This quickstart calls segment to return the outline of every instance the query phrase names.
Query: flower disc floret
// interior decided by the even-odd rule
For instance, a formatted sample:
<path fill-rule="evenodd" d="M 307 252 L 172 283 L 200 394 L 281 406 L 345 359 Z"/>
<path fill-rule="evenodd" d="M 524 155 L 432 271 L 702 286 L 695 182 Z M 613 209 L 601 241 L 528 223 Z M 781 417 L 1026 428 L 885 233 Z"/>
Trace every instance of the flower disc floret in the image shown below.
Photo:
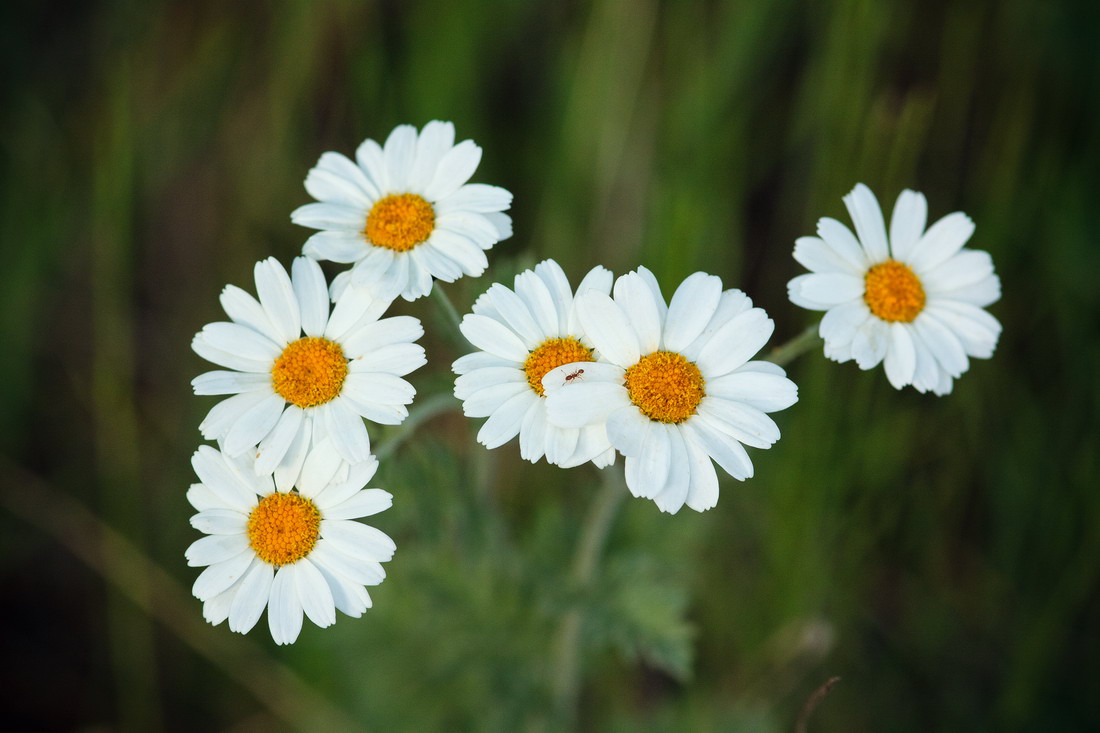
<path fill-rule="evenodd" d="M 348 371 L 348 361 L 339 344 L 324 338 L 316 337 L 306 337 L 290 343 L 276 360 L 271 372 L 273 390 L 288 402 L 303 408 L 312 407 L 329 402 L 339 395 Z"/>
<path fill-rule="evenodd" d="M 408 251 L 427 240 L 435 229 L 435 211 L 431 204 L 419 195 L 407 193 L 387 196 L 378 200 L 368 213 L 364 234 L 371 244 L 400 252 Z"/>
<path fill-rule="evenodd" d="M 530 353 L 524 363 L 524 370 L 529 386 L 541 397 L 545 396 L 542 381 L 543 377 L 550 371 L 562 365 L 578 362 L 590 362 L 594 361 L 592 350 L 582 344 L 578 339 L 571 337 L 559 337 L 548 339 Z"/>
<path fill-rule="evenodd" d="M 276 492 L 262 498 L 250 514 L 247 523 L 247 534 L 250 546 L 259 558 L 270 565 L 277 567 L 294 563 L 310 554 L 316 544 L 319 534 L 321 515 L 316 505 L 309 499 L 295 493 L 284 493 Z"/>
<path fill-rule="evenodd" d="M 691 417 L 705 395 L 704 380 L 699 368 L 679 353 L 667 351 L 657 351 L 643 357 L 625 371 L 625 384 L 630 400 L 644 415 L 653 420 L 665 423 L 679 424 Z"/>
<path fill-rule="evenodd" d="M 911 323 L 923 310 L 926 300 L 924 289 L 919 278 L 909 266 L 894 260 L 888 260 L 870 268 L 865 275 L 865 288 L 864 299 L 873 314 L 884 321 Z"/>

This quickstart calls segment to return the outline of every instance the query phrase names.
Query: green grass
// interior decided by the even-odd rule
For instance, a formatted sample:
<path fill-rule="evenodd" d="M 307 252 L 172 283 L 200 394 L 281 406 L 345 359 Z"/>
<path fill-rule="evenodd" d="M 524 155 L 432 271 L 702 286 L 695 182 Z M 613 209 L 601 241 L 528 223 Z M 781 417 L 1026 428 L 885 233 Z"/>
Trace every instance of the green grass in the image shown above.
<path fill-rule="evenodd" d="M 551 730 L 552 647 L 563 613 L 584 609 L 579 726 L 586 730 L 791 730 L 804 699 L 831 675 L 843 677 L 814 716 L 811 730 L 1076 730 L 1100 726 L 1094 695 L 1100 644 L 1093 625 L 1100 603 L 1098 316 L 1100 149 L 1100 72 L 1094 53 L 1100 13 L 1085 3 L 728 2 L 623 0 L 576 3 L 435 0 L 411 3 L 113 3 L 57 9 L 17 2 L 4 7 L 0 235 L 6 256 L 0 275 L 5 476 L 0 532 L 9 623 L 14 721 L 56 727 L 303 727 L 342 716 L 371 730 Z M 184 589 L 194 580 L 181 554 L 194 537 L 184 496 L 199 422 L 213 399 L 192 397 L 187 381 L 205 368 L 188 343 L 203 323 L 221 318 L 216 296 L 226 281 L 250 287 L 252 262 L 271 254 L 289 263 L 308 233 L 289 222 L 289 211 L 308 200 L 300 182 L 319 154 L 438 117 L 486 150 L 477 178 L 514 191 L 515 237 L 493 249 L 489 274 L 445 288 L 462 312 L 488 284 L 551 256 L 575 279 L 598 262 L 621 272 L 646 264 L 671 288 L 699 268 L 745 290 L 777 320 L 776 344 L 813 322 L 785 299 L 793 242 L 824 215 L 846 218 L 839 197 L 863 180 L 889 205 L 903 186 L 926 192 L 932 218 L 963 209 L 978 223 L 973 245 L 992 253 L 1006 294 L 991 310 L 1006 328 L 994 359 L 974 364 L 945 399 L 891 390 L 884 376 L 808 354 L 790 367 L 802 400 L 778 418 L 785 437 L 771 451 L 754 453 L 755 479 L 725 482 L 717 509 L 661 516 L 649 502 L 629 500 L 615 522 L 596 586 L 570 583 L 573 545 L 599 479 L 596 472 L 525 465 L 513 444 L 488 454 L 472 440 L 477 427 L 455 414 L 428 421 L 384 463 L 377 483 L 395 494 L 395 507 L 378 521 L 400 547 L 368 616 L 321 631 L 308 626 L 294 648 L 274 648 L 261 627 L 245 639 L 202 625 L 198 601 L 168 607 L 163 587 L 110 544 L 99 554 L 95 526 L 65 550 L 65 510 L 39 481 L 90 508 Z M 422 396 L 449 391 L 448 363 L 461 353 L 435 303 L 396 304 L 426 322 L 430 364 L 412 378 Z M 267 697 L 239 681 L 278 660 Z M 84 554 L 123 589 L 76 562 Z"/>

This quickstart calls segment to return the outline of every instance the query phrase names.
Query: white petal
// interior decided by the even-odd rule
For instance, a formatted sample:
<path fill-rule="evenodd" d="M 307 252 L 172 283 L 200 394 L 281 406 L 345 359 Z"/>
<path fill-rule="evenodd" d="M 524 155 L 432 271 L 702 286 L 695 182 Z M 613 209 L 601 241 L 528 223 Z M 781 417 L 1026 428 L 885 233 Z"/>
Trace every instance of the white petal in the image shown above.
<path fill-rule="evenodd" d="M 617 365 L 625 368 L 637 363 L 641 355 L 637 335 L 628 318 L 617 303 L 605 294 L 595 290 L 589 290 L 575 299 L 578 318 L 586 334 L 604 358 Z"/>
<path fill-rule="evenodd" d="M 381 193 L 401 193 L 408 189 L 414 161 L 416 156 L 417 136 L 416 129 L 410 125 L 399 125 L 390 133 L 383 147 L 383 152 L 390 189 Z"/>
<path fill-rule="evenodd" d="M 492 449 L 504 444 L 516 436 L 519 432 L 524 417 L 532 402 L 538 399 L 536 395 L 528 391 L 524 391 L 510 398 L 491 414 L 478 433 L 477 440 L 487 448 Z"/>
<path fill-rule="evenodd" d="M 410 177 L 411 188 L 420 193 L 424 193 L 435 176 L 441 160 L 454 144 L 454 127 L 452 123 L 434 120 L 429 122 L 424 126 L 417 139 L 415 160 Z"/>
<path fill-rule="evenodd" d="M 995 349 L 1001 330 L 1001 325 L 995 318 L 980 308 L 967 303 L 948 301 L 938 301 L 929 305 L 926 312 L 942 321 L 959 339 L 969 356 L 980 358 L 989 358 Z"/>
<path fill-rule="evenodd" d="M 487 258 L 484 251 L 473 242 L 467 238 L 446 230 L 436 229 L 425 246 L 430 245 L 456 264 L 465 275 L 478 276 L 484 272 L 488 265 Z"/>
<path fill-rule="evenodd" d="M 614 283 L 614 301 L 627 317 L 637 337 L 638 347 L 642 354 L 649 354 L 659 349 L 663 322 L 661 310 L 654 298 L 653 291 L 640 274 L 634 272 L 622 276 Z"/>
<path fill-rule="evenodd" d="M 370 457 L 370 442 L 367 431 L 362 419 L 341 400 L 337 399 L 324 406 L 323 412 L 325 429 L 343 458 L 351 463 L 357 463 Z"/>
<path fill-rule="evenodd" d="M 273 326 L 278 330 L 285 344 L 297 340 L 301 334 L 300 309 L 291 280 L 286 271 L 274 258 L 269 258 L 255 264 L 255 281 L 260 302 Z"/>
<path fill-rule="evenodd" d="M 926 311 L 919 315 L 912 325 L 918 339 L 931 353 L 942 368 L 953 377 L 958 377 L 967 370 L 969 365 L 965 349 L 960 341 L 945 324 L 934 316 Z"/>
<path fill-rule="evenodd" d="M 857 330 L 853 338 L 851 346 L 851 355 L 861 369 L 868 370 L 878 365 L 886 355 L 890 339 L 888 324 L 877 318 L 868 318 Z"/>
<path fill-rule="evenodd" d="M 764 449 L 768 448 L 780 439 L 780 431 L 774 421 L 762 411 L 743 403 L 708 396 L 698 406 L 698 413 L 707 418 L 709 423 L 746 445 Z"/>
<path fill-rule="evenodd" d="M 415 390 L 410 383 L 399 377 L 390 374 L 380 373 L 352 373 L 347 376 L 344 383 L 344 390 L 360 402 L 390 405 L 406 405 L 411 403 L 415 395 Z"/>
<path fill-rule="evenodd" d="M 399 253 L 384 247 L 378 247 L 368 244 L 367 251 L 354 265 L 351 271 L 351 284 L 356 287 L 364 288 L 371 287 L 389 270 Z M 395 296 L 387 294 L 386 298 L 392 300 Z"/>
<path fill-rule="evenodd" d="M 759 351 L 767 342 L 774 330 L 774 323 L 761 308 L 753 308 L 736 316 L 718 330 L 700 351 L 697 363 L 706 379 L 728 373 L 741 366 Z"/>
<path fill-rule="evenodd" d="M 605 295 L 610 295 L 614 280 L 613 274 L 601 266 L 596 266 L 586 274 L 576 289 L 576 295 L 579 296 L 591 290 L 597 291 Z M 565 320 L 562 321 L 562 326 L 569 335 L 583 335 L 583 329 L 580 324 L 577 312 L 577 304 L 575 300 L 570 304 L 571 296 L 567 293 L 564 305 Z"/>
<path fill-rule="evenodd" d="M 801 295 L 809 300 L 831 306 L 847 302 L 862 296 L 865 290 L 865 284 L 863 278 L 841 273 L 829 273 L 819 274 L 813 273 L 797 278 L 801 285 Z"/>
<path fill-rule="evenodd" d="M 458 358 L 452 365 L 452 370 L 457 374 L 465 374 L 480 368 L 502 366 L 510 366 L 517 369 L 522 369 L 522 362 L 505 359 L 489 353 L 478 351 Z"/>
<path fill-rule="evenodd" d="M 955 289 L 936 293 L 934 298 L 961 302 L 980 307 L 987 307 L 1001 298 L 1001 288 L 999 276 L 992 275 L 980 281 Z"/>
<path fill-rule="evenodd" d="M 274 472 L 274 479 L 277 490 L 285 492 L 294 486 L 297 482 L 311 444 L 313 429 L 313 420 L 305 415 L 303 420 L 292 441 Z"/>
<path fill-rule="evenodd" d="M 378 190 L 359 167 L 343 155 L 335 152 L 327 152 L 321 155 L 316 166 L 310 170 L 305 183 L 306 190 L 317 200 L 358 207 L 369 206 L 372 200 L 379 196 Z"/>
<path fill-rule="evenodd" d="M 915 348 L 909 325 L 900 323 L 891 323 L 890 328 L 890 343 L 884 361 L 884 368 L 891 385 L 899 389 L 911 383 L 916 369 L 916 361 Z"/>
<path fill-rule="evenodd" d="M 751 309 L 752 305 L 751 299 L 741 291 L 736 289 L 728 289 L 722 292 L 717 309 L 706 326 L 696 339 L 685 349 L 681 353 L 691 361 L 697 360 L 700 351 L 710 340 L 714 334 L 736 316 Z"/>
<path fill-rule="evenodd" d="M 330 541 L 335 549 L 352 556 L 383 562 L 390 560 L 396 548 L 392 539 L 378 529 L 358 522 L 343 520 L 322 521 L 321 536 Z"/>
<path fill-rule="evenodd" d="M 580 428 L 591 424 L 604 422 L 615 409 L 629 404 L 626 391 L 622 385 L 604 382 L 574 383 L 547 395 L 547 415 L 552 424 L 562 427 Z"/>
<path fill-rule="evenodd" d="M 274 343 L 278 343 L 281 338 L 280 333 L 271 323 L 259 302 L 245 291 L 235 285 L 226 285 L 220 296 L 220 302 L 226 313 L 233 322 L 246 326 L 265 336 Z"/>
<path fill-rule="evenodd" d="M 626 456 L 625 461 L 625 471 L 627 485 L 633 495 L 642 498 L 653 498 L 665 484 L 669 474 L 672 452 L 670 428 L 663 423 L 651 422 L 650 428 L 643 441 L 641 452 L 636 456 Z"/>
<path fill-rule="evenodd" d="M 505 189 L 499 187 L 482 184 L 467 184 L 459 188 L 456 192 L 441 200 L 435 205 L 436 215 L 443 215 L 459 211 L 470 211 L 482 213 L 503 211 L 509 208 L 513 198 L 511 193 Z"/>
<path fill-rule="evenodd" d="M 438 201 L 447 197 L 456 192 L 472 176 L 481 160 L 482 150 L 471 140 L 465 140 L 449 150 L 440 160 L 433 179 L 426 189 L 425 197 L 430 201 Z"/>
<path fill-rule="evenodd" d="M 507 214 L 500 212 L 481 212 L 484 217 L 498 230 L 498 237 L 497 241 L 503 241 L 509 238 L 513 235 L 513 229 L 511 217 Z"/>
<path fill-rule="evenodd" d="M 270 374 L 215 370 L 200 375 L 191 381 L 192 386 L 196 395 L 225 395 L 260 390 L 266 392 L 270 390 L 271 380 Z"/>
<path fill-rule="evenodd" d="M 752 477 L 754 473 L 752 463 L 741 443 L 718 427 L 703 415 L 696 415 L 680 427 L 687 433 L 689 442 L 693 442 L 705 451 L 724 471 L 737 480 L 745 480 Z"/>
<path fill-rule="evenodd" d="M 433 277 L 445 282 L 453 282 L 463 275 L 463 270 L 456 262 L 441 251 L 429 241 L 422 244 L 412 250 L 410 255 L 420 268 L 427 271 Z"/>
<path fill-rule="evenodd" d="M 654 501 L 660 511 L 675 514 L 685 504 L 690 484 L 691 468 L 689 463 L 687 450 L 680 430 L 671 427 L 667 432 L 671 450 L 669 472 L 664 486 L 654 497 Z"/>
<path fill-rule="evenodd" d="M 533 271 L 528 270 L 517 275 L 514 282 L 516 295 L 522 300 L 536 323 L 540 340 L 551 337 L 557 336 L 563 332 L 564 322 L 559 313 L 553 295 L 542 278 Z"/>
<path fill-rule="evenodd" d="M 860 183 L 843 199 L 853 221 L 859 239 L 872 262 L 881 262 L 889 258 L 885 225 L 881 209 L 877 200 L 868 187 Z"/>
<path fill-rule="evenodd" d="M 863 298 L 858 298 L 846 303 L 830 308 L 825 314 L 819 326 L 819 335 L 828 343 L 839 345 L 847 345 L 851 343 L 858 328 L 872 316 Z"/>
<path fill-rule="evenodd" d="M 193 595 L 200 600 L 207 600 L 223 592 L 241 578 L 255 559 L 254 553 L 244 552 L 222 562 L 208 566 L 197 578 L 192 588 Z"/>
<path fill-rule="evenodd" d="M 304 497 L 314 499 L 326 488 L 341 466 L 342 459 L 334 443 L 330 438 L 321 441 L 309 451 L 305 459 L 298 485 L 299 492 Z"/>
<path fill-rule="evenodd" d="M 225 436 L 223 449 L 228 456 L 236 456 L 259 444 L 275 426 L 283 412 L 286 402 L 280 395 L 272 394 L 267 396 L 260 402 L 242 414 L 229 430 Z"/>
<path fill-rule="evenodd" d="M 410 343 L 420 338 L 424 332 L 422 323 L 417 318 L 410 316 L 396 316 L 374 321 L 353 329 L 341 339 L 341 345 L 347 358 L 355 360 L 373 351 L 393 344 Z"/>
<path fill-rule="evenodd" d="M 543 400 L 533 400 L 523 418 L 519 434 L 520 455 L 522 459 L 535 463 L 545 455 L 545 448 L 547 444 L 547 432 L 559 429 L 549 425 L 545 412 L 545 405 Z"/>
<path fill-rule="evenodd" d="M 269 372 L 274 360 L 282 353 L 282 348 L 271 340 L 250 328 L 235 323 L 215 322 L 206 325 L 193 341 L 193 347 L 200 356 L 214 362 L 240 371 Z M 238 358 L 239 363 L 227 363 L 226 360 L 214 358 L 222 354 L 228 354 Z M 206 345 L 217 352 L 212 354 L 199 348 Z"/>
<path fill-rule="evenodd" d="M 703 331 L 716 311 L 721 299 L 722 285 L 720 278 L 700 272 L 696 272 L 684 280 L 673 295 L 665 321 L 663 341 L 664 348 L 678 352 L 688 347 Z"/>
<path fill-rule="evenodd" d="M 892 258 L 903 262 L 908 261 L 915 246 L 924 231 L 927 219 L 927 202 L 923 194 L 909 190 L 903 190 L 898 198 L 892 215 L 890 229 L 890 241 Z"/>
<path fill-rule="evenodd" d="M 229 534 L 219 533 L 204 537 L 191 544 L 184 553 L 189 567 L 203 567 L 225 561 L 249 549 L 249 540 L 247 535 L 242 531 L 246 525 L 237 516 L 237 531 Z"/>
<path fill-rule="evenodd" d="M 686 502 L 688 507 L 696 511 L 705 511 L 714 507 L 717 503 L 719 495 L 719 486 L 717 476 L 710 458 L 704 448 L 696 442 L 695 431 L 681 429 L 681 433 L 686 447 L 690 469 L 690 482 Z"/>
<path fill-rule="evenodd" d="M 234 535 L 241 534 L 246 530 L 247 516 L 239 510 L 214 508 L 202 511 L 192 516 L 190 520 L 190 525 L 199 531 L 209 535 Z"/>
<path fill-rule="evenodd" d="M 257 475 L 265 475 L 272 474 L 283 459 L 301 428 L 304 415 L 303 410 L 295 405 L 287 405 L 274 427 L 259 445 L 256 454 L 255 471 Z"/>
<path fill-rule="evenodd" d="M 862 270 L 846 259 L 831 246 L 818 237 L 801 237 L 795 241 L 794 256 L 795 260 L 811 271 L 817 273 L 841 273 L 857 276 L 862 276 Z"/>
<path fill-rule="evenodd" d="M 329 310 L 329 297 L 324 275 L 319 265 L 314 261 L 305 257 L 297 257 L 292 264 L 292 283 L 295 295 L 301 309 L 301 329 L 308 337 L 321 337 L 327 324 Z"/>
<path fill-rule="evenodd" d="M 424 348 L 418 344 L 406 343 L 395 343 L 376 348 L 365 354 L 357 357 L 349 363 L 349 370 L 354 373 L 359 372 L 383 372 L 399 376 L 404 376 L 427 363 Z"/>
<path fill-rule="evenodd" d="M 527 379 L 524 371 L 510 367 L 488 367 L 469 372 L 456 378 L 454 392 L 455 396 L 459 399 L 465 399 L 483 389 L 496 385 L 506 383 L 526 383 Z"/>
<path fill-rule="evenodd" d="M 544 340 L 543 331 L 539 328 L 523 300 L 511 290 L 498 283 L 491 286 L 486 293 L 496 310 L 502 317 L 507 325 L 525 342 L 525 346 L 529 349 L 534 349 Z"/>
<path fill-rule="evenodd" d="M 643 444 L 653 422 L 639 411 L 637 407 L 631 404 L 617 409 L 607 417 L 606 426 L 606 435 L 611 444 L 625 456 L 636 456 L 641 453 Z"/>
<path fill-rule="evenodd" d="M 383 490 L 374 488 L 359 491 L 351 497 L 336 505 L 324 509 L 325 519 L 355 519 L 374 515 L 386 510 L 392 506 L 392 494 Z"/>
<path fill-rule="evenodd" d="M 385 163 L 383 150 L 375 140 L 367 139 L 356 149 L 356 161 L 363 172 L 379 193 L 379 195 L 391 189 Z"/>
<path fill-rule="evenodd" d="M 865 272 L 871 263 L 856 237 L 846 225 L 836 219 L 825 217 L 818 220 L 817 231 L 819 236 L 833 251 L 848 263 L 858 272 Z"/>
<path fill-rule="evenodd" d="M 460 325 L 460 330 L 470 343 L 479 349 L 509 360 L 520 362 L 524 362 L 530 352 L 522 340 L 506 326 L 488 317 L 475 314 L 467 314 L 463 319 Z"/>
<path fill-rule="evenodd" d="M 345 232 L 361 232 L 365 225 L 366 213 L 362 207 L 331 203 L 312 203 L 301 206 L 291 213 L 291 220 L 296 224 L 322 230 L 335 230 Z"/>
<path fill-rule="evenodd" d="M 534 274 L 543 284 L 553 303 L 556 316 L 556 322 L 553 328 L 559 332 L 567 327 L 567 321 L 573 298 L 573 293 L 566 275 L 558 263 L 550 258 L 535 265 Z M 610 292 L 610 280 L 606 292 Z"/>
<path fill-rule="evenodd" d="M 706 382 L 705 389 L 706 395 L 741 402 L 764 412 L 771 412 L 785 409 L 797 402 L 797 386 L 786 377 L 759 372 L 739 370 L 735 372 Z"/>
<path fill-rule="evenodd" d="M 335 623 L 335 605 L 330 588 L 324 577 L 308 558 L 303 558 L 291 566 L 297 593 L 306 616 L 316 625 L 320 628 L 325 628 Z"/>
<path fill-rule="evenodd" d="M 237 465 L 229 462 L 221 452 L 210 446 L 200 446 L 193 455 L 191 462 L 193 469 L 204 485 L 212 491 L 225 505 L 241 511 L 249 512 L 256 502 L 257 490 L 262 485 L 254 476 L 245 474 Z"/>
<path fill-rule="evenodd" d="M 360 585 L 378 585 L 385 577 L 384 568 L 376 561 L 368 560 L 357 555 L 351 555 L 341 552 L 325 538 L 318 541 L 310 558 L 323 569 L 328 568 L 334 573 Z"/>
<path fill-rule="evenodd" d="M 229 628 L 236 633 L 247 633 L 255 626 L 267 605 L 274 576 L 274 568 L 263 562 L 255 562 L 244 576 L 229 612 Z"/>
<path fill-rule="evenodd" d="M 944 262 L 964 246 L 975 230 L 974 222 L 963 212 L 954 212 L 935 222 L 925 233 L 913 248 L 909 263 L 919 275 Z"/>
<path fill-rule="evenodd" d="M 275 643 L 281 645 L 293 643 L 300 633 L 303 619 L 303 611 L 294 582 L 292 573 L 288 572 L 290 566 L 285 566 L 276 572 L 271 586 L 268 613 L 269 628 Z"/>
<path fill-rule="evenodd" d="M 499 240 L 499 232 L 484 214 L 462 211 L 435 218 L 435 228 L 446 230 L 467 238 L 483 249 L 488 249 Z M 411 251 L 419 251 L 419 247 Z"/>
<path fill-rule="evenodd" d="M 520 394 L 525 393 L 533 394 L 525 381 L 523 382 L 509 382 L 486 387 L 468 396 L 463 402 L 463 411 L 465 416 L 474 418 L 487 417 L 496 411 L 507 401 Z"/>
<path fill-rule="evenodd" d="M 990 255 L 984 251 L 963 249 L 936 267 L 920 276 L 925 289 L 929 296 L 962 288 L 975 284 L 993 275 L 994 267 Z"/>

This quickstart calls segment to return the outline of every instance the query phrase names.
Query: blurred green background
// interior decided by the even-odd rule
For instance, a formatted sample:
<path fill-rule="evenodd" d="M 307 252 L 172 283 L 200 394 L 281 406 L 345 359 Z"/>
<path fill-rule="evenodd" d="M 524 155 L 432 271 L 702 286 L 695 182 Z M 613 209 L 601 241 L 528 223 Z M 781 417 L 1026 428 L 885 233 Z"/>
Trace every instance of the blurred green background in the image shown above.
<path fill-rule="evenodd" d="M 4 595 L 5 719 L 19 729 L 310 729 L 546 731 L 791 731 L 809 694 L 832 675 L 843 677 L 810 719 L 810 731 L 1081 730 L 1100 728 L 1100 472 L 1097 467 L 1100 138 L 1100 12 L 1096 3 L 634 0 L 393 2 L 6 2 L 0 12 L 0 181 L 3 485 L 0 500 L 0 580 Z M 777 320 L 776 344 L 796 334 L 816 317 L 786 302 L 793 241 L 824 215 L 846 218 L 840 197 L 861 180 L 889 207 L 904 186 L 926 192 L 932 219 L 961 208 L 978 222 L 972 246 L 992 252 L 1006 295 L 991 311 L 1005 326 L 995 358 L 976 362 L 945 399 L 891 390 L 884 375 L 806 355 L 791 367 L 802 401 L 777 417 L 785 437 L 771 451 L 753 451 L 756 479 L 725 482 L 717 509 L 661 516 L 650 501 L 624 501 L 594 584 L 571 581 L 575 541 L 601 479 L 590 467 L 565 471 L 521 463 L 514 443 L 489 454 L 473 442 L 477 426 L 452 411 L 427 420 L 385 459 L 377 483 L 395 494 L 395 507 L 375 521 L 400 547 L 368 615 L 321 631 L 307 624 L 295 647 L 275 648 L 263 623 L 245 638 L 203 623 L 182 552 L 195 538 L 184 497 L 199 421 L 215 400 L 191 396 L 188 380 L 208 367 L 188 349 L 193 332 L 222 316 L 216 297 L 226 281 L 251 288 L 252 262 L 272 254 L 288 264 L 310 232 L 289 223 L 289 211 L 309 200 L 300 183 L 320 154 L 434 118 L 448 119 L 486 150 L 475 180 L 512 189 L 516 236 L 493 250 L 488 274 L 445 288 L 463 311 L 485 287 L 544 257 L 556 257 L 574 280 L 598 262 L 619 273 L 645 263 L 672 289 L 688 273 L 702 268 L 745 290 Z M 431 300 L 394 306 L 425 319 L 430 364 L 411 377 L 423 398 L 450 389 L 449 362 L 462 352 Z M 580 617 L 581 681 L 576 710 L 553 706 L 555 642 L 566 613 Z"/>

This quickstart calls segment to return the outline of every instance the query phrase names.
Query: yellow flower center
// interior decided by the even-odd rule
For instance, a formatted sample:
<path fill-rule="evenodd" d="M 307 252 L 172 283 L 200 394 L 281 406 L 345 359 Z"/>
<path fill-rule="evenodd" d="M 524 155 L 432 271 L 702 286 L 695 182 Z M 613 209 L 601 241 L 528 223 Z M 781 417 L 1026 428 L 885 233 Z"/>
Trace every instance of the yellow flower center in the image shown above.
<path fill-rule="evenodd" d="M 364 234 L 371 244 L 401 252 L 409 250 L 426 240 L 434 230 L 435 214 L 432 205 L 418 194 L 400 194 L 387 196 L 377 201 L 368 214 Z"/>
<path fill-rule="evenodd" d="M 883 320 L 890 322 L 912 322 L 919 314 L 925 305 L 926 297 L 920 278 L 906 265 L 892 259 L 870 267 L 865 276 L 865 288 L 864 299 L 873 314 Z"/>
<path fill-rule="evenodd" d="M 321 517 L 320 511 L 311 500 L 295 493 L 285 493 L 275 492 L 261 499 L 248 517 L 247 530 L 250 546 L 261 560 L 276 567 L 291 564 L 309 555 L 317 542 Z"/>
<path fill-rule="evenodd" d="M 693 414 L 705 395 L 703 377 L 698 367 L 679 353 L 666 351 L 657 351 L 643 357 L 625 371 L 625 384 L 631 401 L 651 420 L 667 423 L 682 423 Z"/>
<path fill-rule="evenodd" d="M 542 379 L 549 371 L 563 365 L 578 362 L 594 362 L 592 350 L 586 347 L 577 339 L 570 337 L 548 339 L 530 353 L 524 363 L 524 369 L 529 385 L 540 397 L 544 396 L 544 389 L 542 383 Z"/>
<path fill-rule="evenodd" d="M 274 390 L 288 402 L 303 408 L 316 406 L 327 402 L 339 395 L 343 383 L 348 373 L 348 362 L 340 346 L 334 342 L 320 337 L 305 337 L 289 344 L 275 362 L 272 371 L 272 383 Z"/>

